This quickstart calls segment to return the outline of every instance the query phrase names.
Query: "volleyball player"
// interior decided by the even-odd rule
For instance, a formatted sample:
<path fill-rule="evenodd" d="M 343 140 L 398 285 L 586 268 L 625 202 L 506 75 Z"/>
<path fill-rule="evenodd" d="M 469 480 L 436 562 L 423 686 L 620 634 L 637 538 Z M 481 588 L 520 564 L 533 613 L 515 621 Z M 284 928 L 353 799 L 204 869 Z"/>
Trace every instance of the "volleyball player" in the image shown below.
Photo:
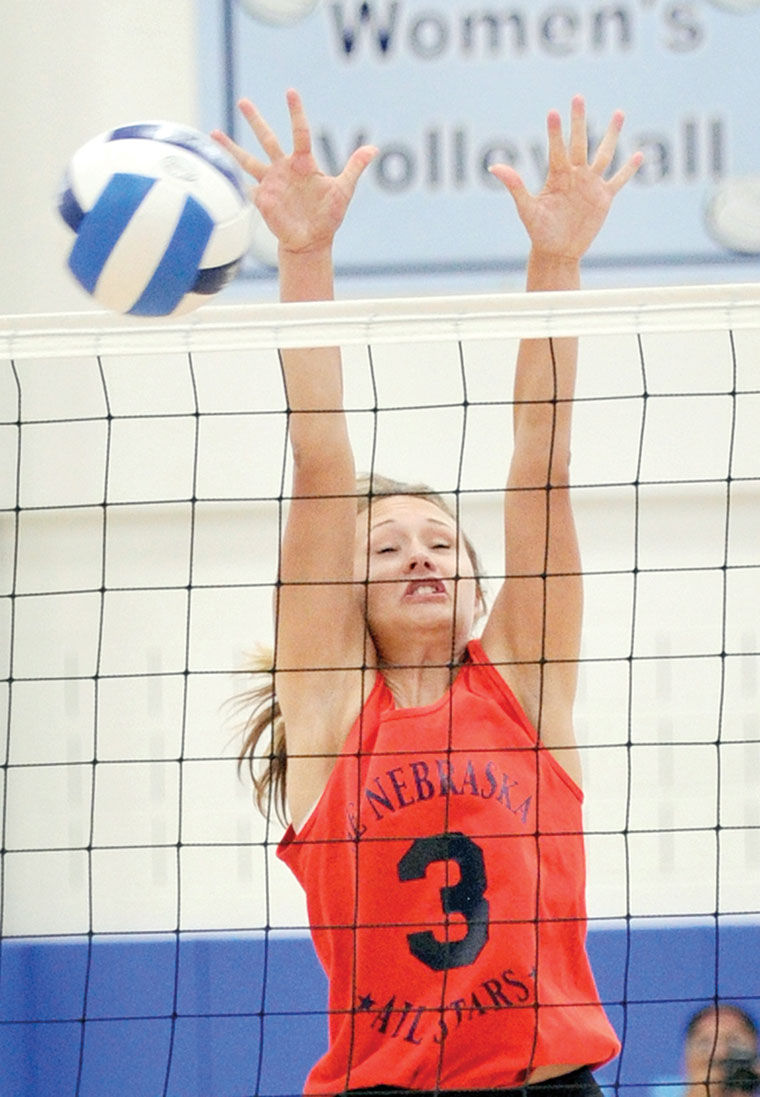
<path fill-rule="evenodd" d="M 282 543 L 276 606 L 275 706 L 263 693 L 250 720 L 245 753 L 253 762 L 259 740 L 274 718 L 277 744 L 258 783 L 260 801 L 279 796 L 291 822 L 278 852 L 305 887 L 313 938 L 329 980 L 329 1047 L 309 1075 L 305 1092 L 498 1093 L 520 1087 L 558 1097 L 599 1094 L 591 1071 L 618 1053 L 619 1043 L 599 1001 L 586 953 L 581 768 L 572 728 L 582 605 L 580 563 L 569 492 L 570 429 L 577 351 L 574 338 L 522 341 L 514 381 L 514 446 L 504 503 L 506 578 L 486 616 L 475 554 L 443 500 L 425 489 L 379 482 L 369 495 L 359 491 L 342 402 L 341 360 L 337 348 L 283 350 L 293 462 L 292 498 Z M 331 245 L 360 177 L 376 153 L 371 147 L 357 148 L 338 177 L 321 174 L 312 156 L 309 126 L 298 94 L 288 92 L 293 148 L 288 154 L 249 100 L 239 105 L 266 156 L 254 157 L 221 133 L 214 134 L 255 180 L 253 200 L 278 239 L 281 296 L 284 301 L 328 300 L 333 294 Z M 557 112 L 548 115 L 548 175 L 542 191 L 532 196 L 511 166 L 490 169 L 510 193 L 531 241 L 527 290 L 572 290 L 580 285 L 580 261 L 600 230 L 615 196 L 641 163 L 637 154 L 608 176 L 623 119 L 618 111 L 590 161 L 584 101 L 575 97 L 567 142 Z"/>

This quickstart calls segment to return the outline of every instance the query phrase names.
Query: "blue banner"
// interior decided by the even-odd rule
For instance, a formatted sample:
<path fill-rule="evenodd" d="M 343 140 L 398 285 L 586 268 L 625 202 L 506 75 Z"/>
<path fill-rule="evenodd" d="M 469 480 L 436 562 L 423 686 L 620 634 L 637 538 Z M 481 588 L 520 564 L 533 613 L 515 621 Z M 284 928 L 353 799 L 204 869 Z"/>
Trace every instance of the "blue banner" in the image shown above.
<path fill-rule="evenodd" d="M 591 143 L 599 140 L 614 108 L 627 111 L 619 156 L 643 148 L 646 158 L 640 173 L 620 197 L 588 260 L 592 266 L 678 281 L 680 273 L 697 271 L 699 280 L 749 280 L 760 267 L 760 143 L 755 114 L 760 95 L 760 0 L 409 0 L 199 0 L 203 123 L 209 128 L 220 124 L 247 148 L 257 147 L 234 108 L 239 96 L 251 97 L 286 143 L 290 141 L 284 91 L 292 85 L 302 93 L 312 128 L 315 152 L 325 171 L 337 172 L 356 145 L 372 142 L 380 149 L 336 243 L 338 273 L 347 279 L 445 278 L 464 289 L 475 280 L 523 269 L 527 238 L 501 187 L 486 170 L 491 162 L 509 162 L 519 171 L 531 191 L 541 188 L 545 170 L 545 115 L 554 106 L 567 117 L 571 95 L 582 91 L 588 103 Z M 261 236 L 247 269 L 248 277 L 272 277 L 267 238 Z"/>

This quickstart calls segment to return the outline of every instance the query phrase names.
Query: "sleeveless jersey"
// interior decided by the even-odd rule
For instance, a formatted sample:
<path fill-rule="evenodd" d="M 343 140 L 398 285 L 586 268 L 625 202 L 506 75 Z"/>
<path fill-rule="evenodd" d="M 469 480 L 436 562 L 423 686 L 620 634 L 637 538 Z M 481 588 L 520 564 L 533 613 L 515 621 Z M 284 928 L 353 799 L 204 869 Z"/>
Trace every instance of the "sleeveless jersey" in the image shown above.
<path fill-rule="evenodd" d="M 544 746 L 504 680 L 487 658 L 479 642 L 474 640 L 451 688 L 435 705 L 397 710 L 390 690 L 380 674 L 347 739 L 317 806 L 297 835 L 290 826 L 277 851 L 305 889 L 313 941 L 329 982 L 329 1047 L 309 1075 L 304 1093 L 322 1095 L 385 1084 L 423 1090 L 519 1086 L 534 1067 L 563 1064 L 598 1066 L 618 1053 L 620 1045 L 600 1003 L 586 952 L 585 873 L 580 789 Z"/>

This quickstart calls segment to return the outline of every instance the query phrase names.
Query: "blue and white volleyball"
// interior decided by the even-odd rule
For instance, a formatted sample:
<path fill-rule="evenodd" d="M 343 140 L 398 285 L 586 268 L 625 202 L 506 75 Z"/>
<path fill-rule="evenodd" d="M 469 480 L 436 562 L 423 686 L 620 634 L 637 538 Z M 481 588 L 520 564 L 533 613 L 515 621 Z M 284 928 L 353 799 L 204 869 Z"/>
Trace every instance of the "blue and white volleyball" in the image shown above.
<path fill-rule="evenodd" d="M 241 8 L 254 18 L 262 22 L 278 26 L 289 26 L 298 23 L 308 15 L 317 7 L 321 0 L 238 0 Z"/>
<path fill-rule="evenodd" d="M 67 266 L 85 291 L 108 310 L 139 316 L 170 316 L 190 311 L 220 291 L 235 276 L 251 241 L 253 209 L 242 173 L 230 155 L 202 132 L 169 122 L 145 122 L 117 127 L 87 142 L 71 157 L 57 198 L 60 215 L 75 235 Z"/>

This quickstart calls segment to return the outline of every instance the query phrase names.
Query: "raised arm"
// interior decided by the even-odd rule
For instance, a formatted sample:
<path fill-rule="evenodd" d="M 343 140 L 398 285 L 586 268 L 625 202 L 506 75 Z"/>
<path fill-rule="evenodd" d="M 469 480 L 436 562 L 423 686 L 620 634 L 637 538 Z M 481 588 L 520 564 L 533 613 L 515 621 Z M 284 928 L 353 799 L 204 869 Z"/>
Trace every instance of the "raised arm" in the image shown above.
<path fill-rule="evenodd" d="M 282 350 L 281 359 L 289 410 L 288 427 L 293 459 L 292 497 L 282 543 L 276 610 L 277 693 L 287 729 L 289 764 L 288 790 L 291 812 L 296 820 L 313 792 L 324 784 L 319 760 L 339 747 L 347 689 L 341 672 L 361 661 L 364 627 L 361 599 L 352 585 L 356 529 L 355 469 L 343 406 L 341 361 L 338 347 Z M 371 146 L 356 149 L 338 177 L 322 174 L 312 154 L 309 126 L 299 95 L 293 89 L 286 94 L 292 129 L 292 152 L 286 155 L 274 133 L 251 102 L 243 99 L 239 105 L 268 160 L 256 158 L 217 130 L 213 135 L 257 182 L 252 191 L 254 202 L 278 241 L 280 291 L 282 302 L 327 300 L 333 297 L 332 245 L 362 172 L 375 154 Z"/>
<path fill-rule="evenodd" d="M 484 647 L 513 688 L 544 742 L 579 783 L 581 774 L 573 733 L 572 712 L 576 689 L 582 614 L 581 565 L 569 491 L 571 421 L 577 362 L 577 339 L 573 338 L 522 340 L 518 354 L 514 388 L 514 447 L 505 496 L 505 580 L 483 634 Z M 572 290 L 580 286 L 580 261 L 601 228 L 615 195 L 637 170 L 642 156 L 636 153 L 609 180 L 604 177 L 611 164 L 623 122 L 622 112 L 616 112 L 596 153 L 589 162 L 585 104 L 579 95 L 572 100 L 570 138 L 565 142 L 558 113 L 548 114 L 549 168 L 544 188 L 535 196 L 529 194 L 517 172 L 505 165 L 493 166 L 492 172 L 509 190 L 532 243 L 527 270 L 527 291 Z"/>

